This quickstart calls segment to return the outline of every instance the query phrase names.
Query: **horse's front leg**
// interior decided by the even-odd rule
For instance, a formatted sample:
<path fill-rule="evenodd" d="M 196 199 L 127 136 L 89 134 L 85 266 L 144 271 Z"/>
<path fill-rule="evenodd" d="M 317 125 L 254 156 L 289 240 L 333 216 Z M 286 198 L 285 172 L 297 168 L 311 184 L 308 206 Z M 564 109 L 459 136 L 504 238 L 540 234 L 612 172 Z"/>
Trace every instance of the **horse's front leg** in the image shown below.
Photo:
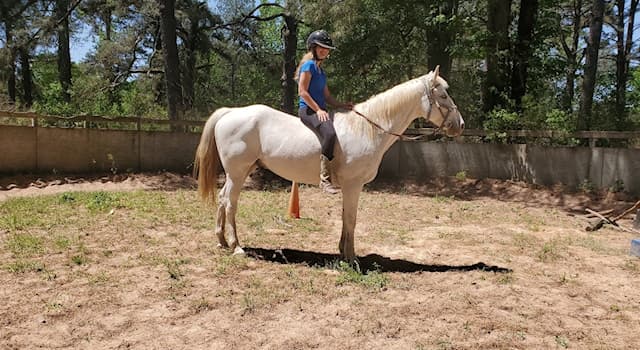
<path fill-rule="evenodd" d="M 363 186 L 362 184 L 347 184 L 342 187 L 343 198 L 342 231 L 339 247 L 342 258 L 349 262 L 353 262 L 356 258 L 354 240 L 354 232 L 356 224 L 357 213 L 359 197 Z"/>

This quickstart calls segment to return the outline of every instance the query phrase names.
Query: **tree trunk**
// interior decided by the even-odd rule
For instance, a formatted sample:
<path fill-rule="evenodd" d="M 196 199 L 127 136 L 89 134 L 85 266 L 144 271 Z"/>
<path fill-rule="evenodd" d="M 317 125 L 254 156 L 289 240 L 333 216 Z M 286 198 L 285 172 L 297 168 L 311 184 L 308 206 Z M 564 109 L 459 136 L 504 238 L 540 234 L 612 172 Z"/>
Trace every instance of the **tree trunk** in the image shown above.
<path fill-rule="evenodd" d="M 7 91 L 11 102 L 15 103 L 16 99 L 16 75 L 15 77 L 16 67 L 15 62 L 16 60 L 15 49 L 13 46 L 13 34 L 11 31 L 11 26 L 9 22 L 5 21 L 6 46 L 9 50 L 9 56 L 10 54 L 9 63 L 9 73 L 7 81 Z"/>
<path fill-rule="evenodd" d="M 592 123 L 591 117 L 592 111 L 593 97 L 595 89 L 597 68 L 602 30 L 604 11 L 604 0 L 594 0 L 593 2 L 589 34 L 586 51 L 586 58 L 584 70 L 584 76 L 582 86 L 582 95 L 578 119 L 578 130 L 590 130 Z"/>
<path fill-rule="evenodd" d="M 179 61 L 176 39 L 175 0 L 156 0 L 160 9 L 160 16 L 164 62 L 166 87 L 168 107 L 168 115 L 170 120 L 178 120 L 181 109 L 182 95 L 180 82 Z"/>
<path fill-rule="evenodd" d="M 629 66 L 633 35 L 634 22 L 638 4 L 638 0 L 631 0 L 629 8 L 626 41 L 625 38 L 625 0 L 617 0 L 616 3 L 617 8 L 616 29 L 617 44 L 616 65 L 616 127 L 620 130 L 624 129 L 627 115 L 626 104 L 626 95 L 627 83 L 629 76 Z"/>
<path fill-rule="evenodd" d="M 192 110 L 195 99 L 195 89 L 196 67 L 196 51 L 195 47 L 187 47 L 185 54 L 185 68 L 183 76 L 183 86 L 184 94 L 183 98 L 184 106 L 184 111 Z M 185 45 L 190 46 L 191 43 L 185 43 Z"/>
<path fill-rule="evenodd" d="M 105 40 L 110 41 L 111 41 L 112 33 L 112 12 L 111 8 L 107 7 L 102 13 L 102 20 L 104 21 L 105 27 Z"/>
<path fill-rule="evenodd" d="M 296 84 L 294 79 L 296 66 L 297 38 L 297 30 L 298 22 L 290 13 L 286 13 L 284 16 L 285 25 L 282 30 L 282 35 L 284 44 L 283 61 L 283 73 L 281 79 L 283 91 L 282 110 L 287 113 L 294 114 L 295 99 L 296 93 Z"/>
<path fill-rule="evenodd" d="M 451 74 L 452 58 L 449 49 L 454 38 L 454 34 L 450 25 L 445 26 L 441 25 L 440 26 L 428 34 L 427 42 L 428 46 L 427 59 L 427 65 L 429 69 L 433 69 L 439 65 L 440 67 L 440 73 L 447 79 L 451 79 L 450 72 Z M 447 18 L 451 18 L 457 14 L 458 0 L 445 0 L 439 7 L 439 12 Z"/>
<path fill-rule="evenodd" d="M 521 110 L 522 102 L 522 98 L 526 93 L 526 85 L 527 81 L 529 60 L 532 52 L 532 42 L 538 8 L 538 0 L 521 0 L 520 5 L 520 11 L 518 25 L 518 35 L 515 47 L 515 56 L 513 64 L 511 87 L 511 96 L 515 103 L 517 108 Z"/>
<path fill-rule="evenodd" d="M 484 111 L 488 112 L 496 108 L 507 107 L 508 103 L 506 96 L 508 96 L 509 78 L 509 31 L 511 0 L 488 0 L 488 17 L 487 28 L 489 33 L 489 37 L 486 44 L 486 64 L 487 74 L 484 91 Z"/>
<path fill-rule="evenodd" d="M 21 75 L 22 81 L 24 106 L 27 108 L 31 107 L 33 103 L 33 96 L 32 91 L 33 87 L 30 63 L 30 54 L 28 48 L 24 47 L 20 47 L 18 50 L 20 58 L 21 71 Z"/>
<path fill-rule="evenodd" d="M 185 63 L 182 81 L 184 111 L 192 110 L 195 99 L 195 88 L 196 70 L 197 56 L 196 49 L 197 51 L 198 24 L 197 20 L 192 19 L 190 22 L 191 24 L 188 33 L 182 37 L 185 54 Z"/>
<path fill-rule="evenodd" d="M 58 20 L 63 19 L 57 29 L 58 53 L 58 75 L 62 90 L 62 99 L 67 103 L 71 101 L 71 97 L 70 93 L 72 85 L 70 47 L 69 42 L 70 38 L 69 23 L 67 12 L 69 9 L 69 0 L 56 0 L 56 17 Z"/>
<path fill-rule="evenodd" d="M 564 95 L 563 104 L 565 111 L 569 113 L 573 113 L 573 102 L 575 95 L 575 78 L 578 64 L 577 53 L 582 26 L 582 13 L 581 15 L 582 7 L 582 0 L 573 0 L 573 10 L 572 19 L 573 23 L 572 30 L 572 37 L 571 46 L 567 46 L 565 39 L 561 37 L 561 42 L 567 58 L 566 79 L 566 90 Z"/>

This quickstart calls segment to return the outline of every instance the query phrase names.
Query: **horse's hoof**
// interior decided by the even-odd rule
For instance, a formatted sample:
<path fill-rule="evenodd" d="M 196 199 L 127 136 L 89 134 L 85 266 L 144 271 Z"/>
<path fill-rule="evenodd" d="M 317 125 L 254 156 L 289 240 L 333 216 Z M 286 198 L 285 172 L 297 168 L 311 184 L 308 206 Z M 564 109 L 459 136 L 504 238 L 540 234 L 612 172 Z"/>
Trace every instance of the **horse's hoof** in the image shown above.
<path fill-rule="evenodd" d="M 228 244 L 226 244 L 218 243 L 217 246 L 218 249 L 227 249 L 229 248 Z"/>
<path fill-rule="evenodd" d="M 233 256 L 239 256 L 243 257 L 247 255 L 246 254 L 244 250 L 240 247 L 237 247 L 234 249 Z"/>

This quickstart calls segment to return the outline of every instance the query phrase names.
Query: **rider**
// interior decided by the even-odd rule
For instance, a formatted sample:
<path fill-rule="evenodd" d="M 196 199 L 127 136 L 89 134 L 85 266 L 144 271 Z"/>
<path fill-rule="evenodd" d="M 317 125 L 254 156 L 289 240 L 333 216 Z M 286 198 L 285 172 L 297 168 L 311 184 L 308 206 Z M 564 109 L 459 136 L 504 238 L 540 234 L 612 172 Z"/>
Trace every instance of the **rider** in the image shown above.
<path fill-rule="evenodd" d="M 327 103 L 333 107 L 351 109 L 354 105 L 350 103 L 340 103 L 332 96 L 328 88 L 326 75 L 321 66 L 328 57 L 331 49 L 335 49 L 327 32 L 323 30 L 318 30 L 311 33 L 306 42 L 308 51 L 302 58 L 298 67 L 296 77 L 298 81 L 299 103 L 298 115 L 304 124 L 318 134 L 321 144 L 322 152 L 321 156 L 320 187 L 327 193 L 334 194 L 339 191 L 332 185 L 330 178 L 330 162 L 333 158 L 333 152 L 336 136 L 332 117 L 327 111 Z"/>

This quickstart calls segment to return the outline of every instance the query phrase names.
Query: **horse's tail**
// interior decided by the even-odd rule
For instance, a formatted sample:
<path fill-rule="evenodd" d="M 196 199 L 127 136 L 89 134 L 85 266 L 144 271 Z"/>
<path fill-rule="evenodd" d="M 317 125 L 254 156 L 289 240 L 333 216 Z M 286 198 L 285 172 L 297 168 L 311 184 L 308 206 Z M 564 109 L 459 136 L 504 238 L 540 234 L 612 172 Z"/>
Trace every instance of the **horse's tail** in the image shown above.
<path fill-rule="evenodd" d="M 215 125 L 221 117 L 232 110 L 224 107 L 216 110 L 207 121 L 203 129 L 199 144 L 196 153 L 194 163 L 194 175 L 198 180 L 198 190 L 202 200 L 206 202 L 215 203 L 216 199 L 217 176 L 220 161 L 215 138 Z"/>

